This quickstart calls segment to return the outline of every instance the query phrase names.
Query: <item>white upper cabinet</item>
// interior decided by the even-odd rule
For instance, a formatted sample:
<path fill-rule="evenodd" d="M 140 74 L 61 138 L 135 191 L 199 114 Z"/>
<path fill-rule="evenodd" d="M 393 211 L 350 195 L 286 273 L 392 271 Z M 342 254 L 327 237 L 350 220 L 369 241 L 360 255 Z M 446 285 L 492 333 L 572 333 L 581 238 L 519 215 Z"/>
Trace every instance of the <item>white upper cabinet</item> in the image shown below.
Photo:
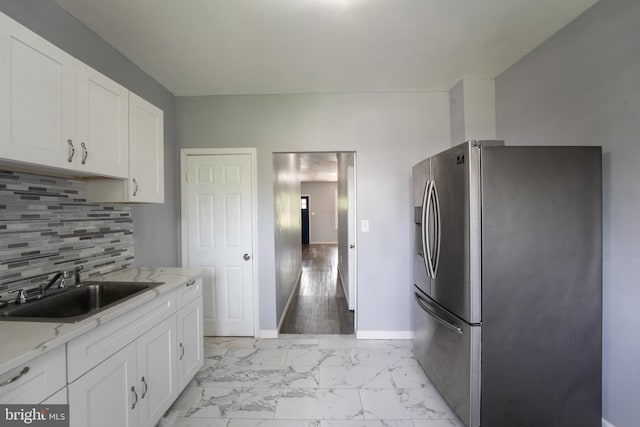
<path fill-rule="evenodd" d="M 149 202 L 164 203 L 164 170 L 163 111 L 131 92 L 129 96 L 129 149 L 130 153 L 129 186 L 128 196 L 132 202 Z"/>
<path fill-rule="evenodd" d="M 96 175 L 128 179 L 128 90 L 68 54 L 0 12 L 0 160 L 29 169 L 40 169 L 55 168 L 58 172 L 79 176 Z"/>
<path fill-rule="evenodd" d="M 77 62 L 77 141 L 79 145 L 75 160 L 78 169 L 100 175 L 128 178 L 128 90 L 105 76 L 84 64 Z"/>
<path fill-rule="evenodd" d="M 59 168 L 69 168 L 73 161 L 71 157 L 73 140 L 75 129 L 75 65 L 74 58 L 19 24 L 0 13 L 0 34 L 2 38 L 0 46 L 0 118 L 1 122 L 0 153 L 1 158 L 27 163 L 32 163 Z"/>
<path fill-rule="evenodd" d="M 87 179 L 87 196 L 89 202 L 116 203 L 164 203 L 164 168 L 163 111 L 133 93 L 129 91 L 129 178 L 125 180 L 118 180 L 101 178 Z"/>

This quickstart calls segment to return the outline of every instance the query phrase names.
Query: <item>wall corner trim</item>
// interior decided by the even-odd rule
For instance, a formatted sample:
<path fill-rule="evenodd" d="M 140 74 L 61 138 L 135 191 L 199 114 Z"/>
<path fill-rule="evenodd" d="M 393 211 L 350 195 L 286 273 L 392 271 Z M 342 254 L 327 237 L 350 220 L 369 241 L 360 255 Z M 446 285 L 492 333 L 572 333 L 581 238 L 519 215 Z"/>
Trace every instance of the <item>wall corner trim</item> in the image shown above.
<path fill-rule="evenodd" d="M 266 339 L 273 339 L 278 338 L 278 331 L 274 329 L 272 330 L 259 330 L 255 337 L 255 338 Z"/>
<path fill-rule="evenodd" d="M 413 339 L 413 331 L 369 331 L 357 331 L 356 336 L 357 339 L 402 339 L 406 340 L 409 339 Z"/>

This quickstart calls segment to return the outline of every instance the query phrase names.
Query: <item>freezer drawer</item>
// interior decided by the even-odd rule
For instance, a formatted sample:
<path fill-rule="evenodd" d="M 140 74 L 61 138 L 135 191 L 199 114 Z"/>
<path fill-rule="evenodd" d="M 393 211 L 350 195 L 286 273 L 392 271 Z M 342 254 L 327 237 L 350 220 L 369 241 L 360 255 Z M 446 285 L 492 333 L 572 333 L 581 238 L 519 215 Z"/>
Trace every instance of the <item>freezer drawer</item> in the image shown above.
<path fill-rule="evenodd" d="M 419 362 L 434 385 L 461 420 L 469 427 L 478 427 L 480 423 L 480 360 L 481 326 L 472 326 L 458 319 L 439 306 L 426 295 L 414 287 L 414 353 Z"/>

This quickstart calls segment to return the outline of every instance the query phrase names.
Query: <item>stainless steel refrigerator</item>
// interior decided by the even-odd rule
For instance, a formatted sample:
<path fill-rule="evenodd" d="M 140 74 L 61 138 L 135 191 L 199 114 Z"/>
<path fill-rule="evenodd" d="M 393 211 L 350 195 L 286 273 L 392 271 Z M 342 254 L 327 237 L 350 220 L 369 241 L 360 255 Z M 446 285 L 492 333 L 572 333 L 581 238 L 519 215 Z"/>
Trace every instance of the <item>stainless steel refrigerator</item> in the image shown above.
<path fill-rule="evenodd" d="M 414 230 L 414 351 L 425 372 L 460 419 L 469 427 L 601 427 L 602 258 L 601 147 L 506 146 L 500 141 L 472 141 L 454 147 L 419 163 L 413 168 Z"/>

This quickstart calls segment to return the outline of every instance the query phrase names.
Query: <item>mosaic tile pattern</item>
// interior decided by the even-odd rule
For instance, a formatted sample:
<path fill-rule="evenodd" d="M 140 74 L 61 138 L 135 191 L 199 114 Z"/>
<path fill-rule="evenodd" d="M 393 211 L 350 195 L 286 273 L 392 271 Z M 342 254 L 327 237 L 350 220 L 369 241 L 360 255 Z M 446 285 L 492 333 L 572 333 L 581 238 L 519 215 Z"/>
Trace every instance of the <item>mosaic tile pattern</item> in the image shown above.
<path fill-rule="evenodd" d="M 92 204 L 86 202 L 86 186 L 84 181 L 5 171 L 0 170 L 0 292 L 40 284 L 57 271 L 83 266 L 82 279 L 129 267 L 133 260 L 133 225 L 130 206 Z"/>
<path fill-rule="evenodd" d="M 353 335 L 283 335 L 276 339 L 205 337 L 205 364 L 159 425 L 165 427 L 377 427 L 464 427 L 428 379 L 414 357 L 409 340 L 356 340 Z"/>

